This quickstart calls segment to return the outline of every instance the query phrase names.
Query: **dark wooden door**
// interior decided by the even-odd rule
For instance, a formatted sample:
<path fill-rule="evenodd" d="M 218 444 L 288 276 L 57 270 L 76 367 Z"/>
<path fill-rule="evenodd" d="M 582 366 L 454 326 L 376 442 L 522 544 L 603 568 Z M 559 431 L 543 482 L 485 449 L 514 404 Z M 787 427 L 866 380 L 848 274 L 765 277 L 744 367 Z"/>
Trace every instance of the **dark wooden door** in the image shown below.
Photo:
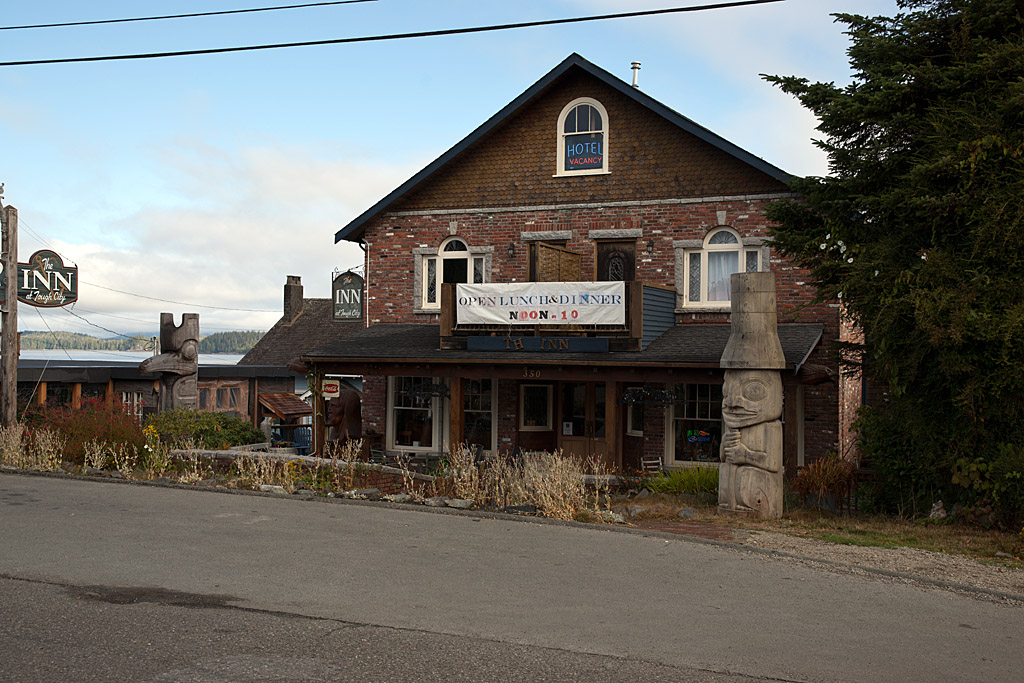
<path fill-rule="evenodd" d="M 596 281 L 635 281 L 635 273 L 636 241 L 630 240 L 628 241 L 600 241 L 596 243 L 596 262 L 597 266 Z"/>
<path fill-rule="evenodd" d="M 564 452 L 582 458 L 603 460 L 606 466 L 610 467 L 614 466 L 613 443 L 608 437 L 608 403 L 606 389 L 608 385 L 604 382 L 562 382 L 561 389 L 559 443 Z"/>

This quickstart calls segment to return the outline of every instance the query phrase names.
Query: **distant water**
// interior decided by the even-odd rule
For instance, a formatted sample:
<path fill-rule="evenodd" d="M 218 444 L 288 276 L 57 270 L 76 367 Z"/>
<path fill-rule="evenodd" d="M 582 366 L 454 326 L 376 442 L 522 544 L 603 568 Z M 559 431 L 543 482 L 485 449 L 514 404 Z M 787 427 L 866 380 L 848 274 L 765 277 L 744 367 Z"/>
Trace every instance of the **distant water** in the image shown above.
<path fill-rule="evenodd" d="M 152 352 L 138 351 L 117 351 L 83 350 L 68 349 L 70 350 L 22 350 L 20 355 L 21 359 L 60 361 L 65 360 L 101 362 L 105 361 L 116 362 L 140 362 L 153 355 Z M 202 365 L 236 365 L 244 354 L 201 354 L 198 361 Z"/>

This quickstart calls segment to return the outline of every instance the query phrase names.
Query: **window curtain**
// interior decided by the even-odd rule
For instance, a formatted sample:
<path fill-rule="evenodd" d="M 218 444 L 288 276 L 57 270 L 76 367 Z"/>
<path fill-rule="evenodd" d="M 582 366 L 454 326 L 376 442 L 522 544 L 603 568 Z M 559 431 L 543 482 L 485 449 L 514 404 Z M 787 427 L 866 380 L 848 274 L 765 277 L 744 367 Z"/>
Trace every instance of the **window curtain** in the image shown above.
<path fill-rule="evenodd" d="M 708 252 L 708 301 L 730 301 L 730 278 L 731 274 L 738 272 L 739 254 L 735 251 L 725 252 Z"/>

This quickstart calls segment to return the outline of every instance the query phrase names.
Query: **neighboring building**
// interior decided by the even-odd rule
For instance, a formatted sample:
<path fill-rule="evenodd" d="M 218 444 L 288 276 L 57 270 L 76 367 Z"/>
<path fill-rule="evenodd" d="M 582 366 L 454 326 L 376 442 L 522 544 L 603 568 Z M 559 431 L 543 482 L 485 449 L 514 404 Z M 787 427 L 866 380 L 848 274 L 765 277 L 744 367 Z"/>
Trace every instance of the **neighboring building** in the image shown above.
<path fill-rule="evenodd" d="M 268 417 L 275 419 L 284 439 L 292 441 L 294 427 L 299 424 L 308 424 L 313 409 L 303 401 L 310 395 L 306 374 L 302 370 L 299 357 L 318 347 L 346 336 L 354 330 L 362 329 L 365 323 L 361 320 L 335 320 L 331 298 L 304 298 L 301 276 L 288 275 L 284 287 L 282 318 L 239 360 L 239 366 L 287 369 L 294 377 L 293 385 L 286 387 L 265 385 L 259 392 L 258 409 L 254 414 L 256 425 Z M 359 377 L 342 378 L 357 391 L 362 390 Z M 281 392 L 293 394 L 290 398 Z"/>
<path fill-rule="evenodd" d="M 343 337 L 365 326 L 363 320 L 334 320 L 332 302 L 327 298 L 304 298 L 301 276 L 286 276 L 282 318 L 239 360 L 238 365 L 253 365 L 287 367 L 296 364 L 303 355 L 319 347 Z M 299 386 L 295 386 L 295 393 L 303 393 L 305 377 L 301 377 Z"/>
<path fill-rule="evenodd" d="M 718 460 L 722 372 L 717 366 L 729 333 L 729 275 L 740 270 L 776 272 L 780 335 L 785 353 L 785 459 L 789 469 L 838 448 L 839 411 L 833 343 L 838 336 L 838 307 L 816 302 L 806 272 L 778 256 L 770 246 L 765 206 L 788 194 L 785 172 L 739 148 L 574 54 L 447 152 L 335 234 L 335 239 L 356 242 L 365 250 L 366 324 L 303 355 L 317 373 L 363 375 L 363 430 L 378 433 L 386 451 L 434 455 L 466 440 L 492 452 L 558 448 L 617 467 L 637 467 L 642 455 L 659 457 L 668 468 Z M 601 305 L 560 305 L 574 298 Z"/>
<path fill-rule="evenodd" d="M 18 403 L 55 407 L 63 405 L 78 407 L 83 399 L 94 398 L 110 403 L 121 402 L 141 419 L 157 410 L 158 400 L 158 374 L 139 372 L 139 361 L 49 360 L 20 359 L 18 367 Z M 295 373 L 285 368 L 263 367 L 243 367 L 221 364 L 204 364 L 201 355 L 198 373 L 199 407 L 200 411 L 223 412 L 254 422 L 258 411 L 257 394 L 273 391 L 292 391 Z"/>

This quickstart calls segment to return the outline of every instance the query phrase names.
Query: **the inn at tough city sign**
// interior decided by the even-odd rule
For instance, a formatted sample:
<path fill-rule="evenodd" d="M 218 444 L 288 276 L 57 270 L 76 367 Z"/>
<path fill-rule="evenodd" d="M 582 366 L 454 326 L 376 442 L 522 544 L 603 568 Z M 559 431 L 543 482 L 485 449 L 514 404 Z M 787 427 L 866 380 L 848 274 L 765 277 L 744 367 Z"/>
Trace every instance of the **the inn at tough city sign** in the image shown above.
<path fill-rule="evenodd" d="M 17 297 L 19 301 L 37 307 L 61 307 L 75 302 L 78 298 L 78 268 L 65 266 L 61 257 L 51 250 L 39 250 L 31 256 L 28 263 L 17 263 Z M 6 264 L 0 261 L 0 303 L 6 302 Z"/>

